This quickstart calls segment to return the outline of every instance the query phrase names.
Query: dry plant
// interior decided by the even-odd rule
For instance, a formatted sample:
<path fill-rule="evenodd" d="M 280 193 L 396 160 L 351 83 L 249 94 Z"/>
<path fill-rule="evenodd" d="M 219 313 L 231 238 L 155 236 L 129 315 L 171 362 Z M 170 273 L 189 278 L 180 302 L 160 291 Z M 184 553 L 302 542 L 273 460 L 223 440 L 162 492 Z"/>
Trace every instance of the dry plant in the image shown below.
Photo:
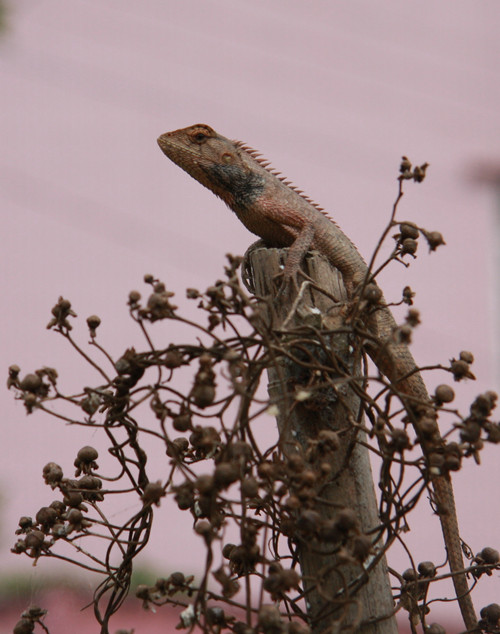
<path fill-rule="evenodd" d="M 168 604 L 180 608 L 178 629 L 215 634 L 302 634 L 319 631 L 307 610 L 311 593 L 326 594 L 327 606 L 321 615 L 323 632 L 363 631 L 363 619 L 353 620 L 352 611 L 378 563 L 396 542 L 405 546 L 408 513 L 419 503 L 432 502 L 428 468 L 409 424 L 408 405 L 391 383 L 364 364 L 361 374 L 352 369 L 331 343 L 340 332 L 348 338 L 349 349 L 362 363 L 363 350 L 371 341 L 363 320 L 378 307 L 379 291 L 373 280 L 387 264 L 413 257 L 422 236 L 432 251 L 444 243 L 441 234 L 395 218 L 405 179 L 422 180 L 426 166 L 413 169 L 402 161 L 398 198 L 374 255 L 394 231 L 394 250 L 377 269 L 372 258 L 371 275 L 350 305 L 342 307 L 343 325 L 334 330 L 316 316 L 298 323 L 277 320 L 276 300 L 247 293 L 237 274 L 242 259 L 229 255 L 223 278 L 202 292 L 188 288 L 187 297 L 198 305 L 198 320 L 186 319 L 174 304 L 174 293 L 151 274 L 143 278 L 149 288 L 145 302 L 135 289 L 128 297 L 129 314 L 145 337 L 144 351 L 128 348 L 119 359 L 113 359 L 98 338 L 99 316 L 87 318 L 91 346 L 86 352 L 72 334 L 73 311 L 69 299 L 59 298 L 47 327 L 66 339 L 71 348 L 96 371 L 97 381 L 74 395 L 60 392 L 57 370 L 47 367 L 23 374 L 18 366 L 10 366 L 8 384 L 29 414 L 40 412 L 105 436 L 110 456 L 117 462 L 118 476 L 100 472 L 98 451 L 88 445 L 77 451 L 74 474 L 65 475 L 57 457 L 43 468 L 43 477 L 57 499 L 20 520 L 13 552 L 37 560 L 51 557 L 103 575 L 92 604 L 103 634 L 109 632 L 110 620 L 129 593 L 134 559 L 147 546 L 157 507 L 170 497 L 180 511 L 192 515 L 193 531 L 206 547 L 205 566 L 199 579 L 189 571 L 176 572 L 134 590 L 146 608 Z M 453 407 L 454 389 L 443 383 L 435 389 L 429 426 L 444 418 L 450 428 L 435 451 L 436 466 L 445 472 L 457 471 L 468 457 L 477 462 L 484 443 L 500 443 L 500 425 L 490 419 L 498 397 L 493 391 L 478 395 L 466 414 Z M 366 531 L 353 507 L 324 497 L 324 483 L 335 481 L 357 444 L 377 455 L 379 496 L 377 525 Z M 408 548 L 409 569 L 393 571 L 391 608 L 379 621 L 406 609 L 412 630 L 438 634 L 445 629 L 430 620 L 429 588 L 450 577 L 442 562 L 415 562 Z M 295 412 L 311 419 L 346 401 L 346 386 L 356 396 L 357 407 L 345 406 L 343 428 L 311 427 L 310 436 L 300 443 L 282 431 Z M 472 585 L 499 568 L 499 553 L 488 546 L 475 555 L 464 544 Z M 421 370 L 445 370 L 454 381 L 472 379 L 472 353 L 463 350 L 448 364 L 437 363 Z M 151 481 L 143 439 L 152 437 L 166 452 L 163 480 Z M 406 287 L 399 303 L 409 305 L 407 317 L 393 335 L 408 344 L 419 319 L 411 289 Z M 278 415 L 282 422 L 278 440 L 267 447 L 254 431 L 256 420 Z M 16 634 L 33 632 L 36 626 L 49 633 L 42 608 L 31 607 L 13 629 Z M 330 557 L 330 565 L 304 577 L 300 558 L 308 547 Z M 119 495 L 125 508 L 135 508 L 128 521 L 113 523 L 106 512 L 107 497 Z M 492 604 L 481 611 L 480 631 L 499 632 L 500 607 Z M 185 324 L 192 334 L 187 343 L 156 344 L 168 338 L 168 325 L 174 322 Z M 265 392 L 266 372 L 274 369 L 278 378 L 270 397 Z M 329 577 L 338 580 L 335 595 L 328 594 Z M 102 556 L 95 543 L 107 545 Z"/>

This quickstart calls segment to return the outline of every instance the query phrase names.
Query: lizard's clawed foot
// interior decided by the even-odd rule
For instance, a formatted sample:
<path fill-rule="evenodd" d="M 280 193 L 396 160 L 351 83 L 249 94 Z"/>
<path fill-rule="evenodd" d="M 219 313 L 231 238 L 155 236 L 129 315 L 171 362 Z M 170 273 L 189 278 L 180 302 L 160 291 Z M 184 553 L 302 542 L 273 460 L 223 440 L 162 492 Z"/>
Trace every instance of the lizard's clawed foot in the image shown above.
<path fill-rule="evenodd" d="M 310 284 L 314 284 L 314 282 L 304 271 L 300 270 L 290 273 L 286 272 L 286 266 L 285 269 L 273 277 L 273 282 L 277 288 L 277 292 L 274 298 L 275 301 L 293 299 L 304 292 L 304 287 Z M 303 278 L 303 282 L 299 283 L 299 278 Z"/>
<path fill-rule="evenodd" d="M 266 243 L 260 239 L 250 245 L 250 246 L 244 254 L 241 266 L 241 272 L 242 280 L 245 286 L 250 293 L 255 294 L 255 287 L 253 281 L 253 274 L 252 267 L 250 262 L 251 260 L 250 255 L 256 250 L 262 248 L 267 248 Z"/>
<path fill-rule="evenodd" d="M 287 327 L 292 321 L 294 317 L 306 291 L 314 282 L 307 274 L 300 270 L 288 276 L 286 269 L 274 276 L 273 281 L 278 287 L 276 295 L 272 298 L 272 302 L 275 313 L 279 314 L 286 307 L 286 316 L 282 317 L 282 327 Z M 299 283 L 299 277 L 305 278 Z"/>

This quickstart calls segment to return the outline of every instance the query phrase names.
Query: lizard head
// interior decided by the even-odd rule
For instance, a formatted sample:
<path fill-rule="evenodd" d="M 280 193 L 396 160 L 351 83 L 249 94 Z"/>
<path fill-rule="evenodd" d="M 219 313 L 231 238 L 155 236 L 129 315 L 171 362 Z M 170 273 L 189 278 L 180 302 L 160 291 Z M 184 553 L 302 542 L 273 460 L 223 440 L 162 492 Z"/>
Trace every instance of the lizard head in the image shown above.
<path fill-rule="evenodd" d="M 223 199 L 232 209 L 241 208 L 250 203 L 252 199 L 261 193 L 263 186 L 263 179 L 253 165 L 253 159 L 242 150 L 232 141 L 216 133 L 210 126 L 203 124 L 196 124 L 189 127 L 162 134 L 158 139 L 158 144 L 165 155 L 199 182 Z"/>

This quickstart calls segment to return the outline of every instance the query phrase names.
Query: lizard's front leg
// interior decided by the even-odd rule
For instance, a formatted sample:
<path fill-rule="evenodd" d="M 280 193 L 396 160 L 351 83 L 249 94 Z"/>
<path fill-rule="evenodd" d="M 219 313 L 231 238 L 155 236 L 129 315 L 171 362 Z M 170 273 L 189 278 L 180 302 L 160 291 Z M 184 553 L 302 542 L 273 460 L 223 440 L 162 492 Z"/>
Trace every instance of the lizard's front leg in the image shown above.
<path fill-rule="evenodd" d="M 298 232 L 293 242 L 289 248 L 283 272 L 274 277 L 275 279 L 282 278 L 282 283 L 278 294 L 289 291 L 293 288 L 298 292 L 299 291 L 298 276 L 301 275 L 307 279 L 310 279 L 301 269 L 301 265 L 307 253 L 310 249 L 312 245 L 315 231 L 313 225 L 306 222 Z"/>

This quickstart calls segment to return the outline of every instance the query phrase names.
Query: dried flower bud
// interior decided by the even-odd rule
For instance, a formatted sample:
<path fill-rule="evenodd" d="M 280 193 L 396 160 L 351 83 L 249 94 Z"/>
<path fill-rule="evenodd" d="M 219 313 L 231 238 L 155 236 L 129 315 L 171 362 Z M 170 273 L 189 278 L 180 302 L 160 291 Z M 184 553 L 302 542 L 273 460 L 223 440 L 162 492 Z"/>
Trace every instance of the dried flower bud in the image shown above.
<path fill-rule="evenodd" d="M 98 451 L 94 447 L 90 446 L 85 446 L 78 451 L 76 460 L 80 463 L 85 463 L 90 464 L 96 461 L 98 457 Z"/>
<path fill-rule="evenodd" d="M 290 472 L 294 474 L 297 474 L 303 471 L 305 467 L 305 462 L 303 458 L 298 454 L 292 454 L 288 459 L 287 466 Z"/>
<path fill-rule="evenodd" d="M 215 388 L 216 384 L 215 379 L 215 374 L 212 368 L 212 359 L 209 354 L 203 353 L 199 359 L 199 368 L 195 376 L 194 383 L 191 393 L 191 397 L 196 405 L 202 409 L 212 404 L 215 398 Z"/>
<path fill-rule="evenodd" d="M 495 444 L 500 444 L 500 423 L 493 423 L 489 422 L 486 427 L 487 431 L 487 438 L 488 442 Z"/>
<path fill-rule="evenodd" d="M 259 487 L 258 483 L 256 479 L 252 477 L 247 477 L 242 480 L 241 487 L 241 491 L 243 495 L 248 498 L 253 498 L 258 496 L 259 491 Z"/>
<path fill-rule="evenodd" d="M 408 324 L 403 324 L 397 328 L 396 332 L 396 336 L 398 343 L 402 343 L 406 345 L 410 344 L 412 340 L 412 333 L 413 335 L 412 327 Z"/>
<path fill-rule="evenodd" d="M 50 505 L 50 507 L 54 509 L 59 517 L 61 515 L 65 510 L 65 506 L 63 502 L 59 500 L 54 500 Z"/>
<path fill-rule="evenodd" d="M 408 305 L 413 305 L 413 299 L 415 296 L 415 294 L 409 286 L 405 286 L 407 287 L 404 287 L 402 295 L 403 295 L 403 302 Z"/>
<path fill-rule="evenodd" d="M 488 417 L 496 406 L 496 402 L 499 396 L 494 392 L 490 391 L 485 392 L 485 393 L 478 395 L 472 404 L 470 409 L 471 413 L 471 416 L 479 418 L 484 418 Z"/>
<path fill-rule="evenodd" d="M 472 421 L 467 421 L 463 427 L 460 432 L 460 437 L 463 442 L 474 443 L 478 441 L 481 436 L 482 429 L 480 424 L 476 422 Z"/>
<path fill-rule="evenodd" d="M 260 478 L 265 479 L 272 479 L 275 473 L 275 466 L 271 462 L 267 461 L 259 464 L 257 468 L 257 472 Z"/>
<path fill-rule="evenodd" d="M 402 241 L 401 246 L 401 251 L 402 255 L 408 254 L 413 256 L 416 252 L 418 247 L 418 243 L 415 239 L 409 238 L 407 238 Z"/>
<path fill-rule="evenodd" d="M 434 475 L 438 475 L 442 474 L 443 469 L 445 460 L 444 456 L 441 453 L 431 452 L 428 458 L 428 463 L 430 472 Z"/>
<path fill-rule="evenodd" d="M 282 619 L 278 608 L 273 605 L 262 605 L 259 611 L 258 618 L 258 624 L 264 634 L 273 634 L 282 630 Z"/>
<path fill-rule="evenodd" d="M 43 546 L 44 542 L 45 536 L 43 532 L 39 530 L 34 530 L 26 535 L 25 542 L 26 548 L 31 549 L 37 551 Z"/>
<path fill-rule="evenodd" d="M 177 308 L 177 307 L 170 302 L 170 298 L 174 296 L 174 293 L 167 291 L 164 284 L 159 282 L 154 284 L 154 292 L 149 297 L 147 303 L 147 309 L 143 315 L 153 322 L 155 321 L 173 317 Z"/>
<path fill-rule="evenodd" d="M 47 330 L 57 326 L 68 331 L 73 328 L 67 319 L 70 316 L 77 317 L 76 313 L 71 308 L 71 303 L 67 300 L 61 297 L 60 296 L 57 303 L 51 310 L 53 317 L 47 326 Z"/>
<path fill-rule="evenodd" d="M 434 395 L 435 400 L 437 405 L 440 406 L 445 403 L 449 403 L 453 401 L 455 397 L 455 393 L 451 387 L 445 384 L 441 384 L 436 387 Z"/>
<path fill-rule="evenodd" d="M 215 484 L 219 489 L 228 487 L 233 483 L 239 478 L 239 470 L 237 465 L 227 462 L 222 462 L 216 466 L 214 473 L 214 480 Z"/>
<path fill-rule="evenodd" d="M 154 276 L 150 274 L 145 274 L 143 278 L 145 283 L 148 284 L 154 284 L 155 280 Z"/>
<path fill-rule="evenodd" d="M 166 453 L 169 457 L 174 458 L 178 458 L 184 454 L 189 448 L 189 443 L 187 439 L 183 437 L 179 437 L 174 439 L 171 443 L 168 443 Z"/>
<path fill-rule="evenodd" d="M 182 352 L 173 346 L 169 346 L 165 354 L 164 358 L 163 363 L 167 368 L 172 369 L 178 368 L 182 365 L 184 361 Z"/>
<path fill-rule="evenodd" d="M 495 627 L 499 625 L 500 621 L 500 605 L 495 603 L 489 605 L 482 608 L 480 612 L 481 618 L 484 619 L 489 626 L 493 626 Z"/>
<path fill-rule="evenodd" d="M 415 182 L 422 182 L 426 175 L 426 171 L 429 164 L 425 163 L 420 166 L 416 166 L 413 171 L 413 178 Z"/>
<path fill-rule="evenodd" d="M 89 501 L 101 501 L 105 498 L 102 493 L 97 493 L 102 487 L 102 480 L 96 476 L 88 475 L 84 475 L 78 482 L 79 488 L 85 491 L 83 494 L 85 499 Z"/>
<path fill-rule="evenodd" d="M 225 544 L 222 550 L 222 554 L 224 558 L 229 559 L 231 555 L 232 550 L 236 547 L 234 544 L 228 543 L 229 544 Z"/>
<path fill-rule="evenodd" d="M 290 495 L 284 502 L 284 507 L 291 511 L 299 509 L 302 505 L 300 499 L 295 495 Z"/>
<path fill-rule="evenodd" d="M 83 399 L 80 403 L 81 409 L 91 417 L 99 408 L 102 402 L 101 397 L 94 392 L 88 392 L 87 397 Z"/>
<path fill-rule="evenodd" d="M 426 437 L 430 438 L 439 432 L 439 427 L 436 418 L 432 416 L 425 416 L 418 422 L 420 432 Z"/>
<path fill-rule="evenodd" d="M 208 325 L 208 330 L 211 331 L 217 327 L 222 321 L 222 319 L 217 315 L 213 313 L 210 313 L 208 319 L 209 327 Z"/>
<path fill-rule="evenodd" d="M 444 466 L 445 470 L 450 471 L 457 471 L 461 469 L 462 452 L 458 443 L 450 442 L 445 447 L 445 455 Z"/>
<path fill-rule="evenodd" d="M 419 236 L 419 230 L 416 224 L 409 222 L 404 222 L 399 224 L 400 238 L 401 242 L 408 238 L 415 240 L 417 240 Z"/>
<path fill-rule="evenodd" d="M 188 481 L 183 484 L 175 487 L 173 487 L 174 493 L 174 498 L 180 510 L 186 510 L 192 508 L 194 501 L 194 492 L 192 483 Z"/>
<path fill-rule="evenodd" d="M 466 362 L 466 363 L 471 364 L 474 362 L 474 356 L 472 352 L 468 351 L 461 351 L 459 355 L 459 359 Z"/>
<path fill-rule="evenodd" d="M 131 366 L 130 362 L 127 358 L 123 357 L 122 357 L 115 362 L 115 369 L 118 374 L 121 375 L 129 374 L 131 370 Z"/>
<path fill-rule="evenodd" d="M 191 415 L 187 413 L 183 413 L 178 415 L 173 418 L 173 428 L 177 431 L 182 433 L 187 431 L 192 428 L 191 419 Z"/>
<path fill-rule="evenodd" d="M 227 447 L 229 459 L 238 463 L 245 464 L 251 460 L 253 454 L 252 447 L 247 443 L 243 441 L 234 441 Z"/>
<path fill-rule="evenodd" d="M 409 437 L 406 431 L 402 429 L 393 429 L 391 433 L 391 440 L 389 444 L 389 448 L 396 452 L 400 453 L 412 447 L 411 445 Z"/>
<path fill-rule="evenodd" d="M 485 564 L 490 564 L 494 565 L 500 563 L 500 555 L 499 551 L 491 547 L 484 547 L 481 551 L 476 557 L 481 559 Z"/>
<path fill-rule="evenodd" d="M 97 463 L 95 462 L 98 457 L 98 453 L 96 449 L 90 446 L 85 446 L 78 451 L 77 456 L 74 462 L 76 469 L 75 475 L 78 476 L 82 473 L 87 474 L 91 473 L 92 470 L 96 470 L 98 467 Z"/>
<path fill-rule="evenodd" d="M 334 452 L 338 450 L 340 446 L 339 437 L 337 432 L 329 430 L 321 430 L 318 435 L 318 440 L 322 446 L 325 450 Z"/>
<path fill-rule="evenodd" d="M 69 534 L 74 531 L 82 532 L 83 531 L 92 525 L 91 521 L 85 519 L 83 513 L 79 509 L 73 508 L 68 511 L 66 515 L 66 519 L 68 523 L 66 533 Z"/>
<path fill-rule="evenodd" d="M 277 600 L 290 590 L 298 587 L 300 580 L 300 575 L 293 569 L 284 570 L 278 562 L 272 562 L 269 567 L 269 575 L 265 578 L 263 586 L 265 590 L 270 593 L 273 600 Z"/>
<path fill-rule="evenodd" d="M 21 618 L 15 625 L 13 630 L 13 634 L 31 634 L 34 630 L 35 624 L 32 619 Z"/>
<path fill-rule="evenodd" d="M 42 379 L 36 374 L 30 373 L 25 376 L 20 383 L 21 390 L 36 393 L 42 385 Z"/>
<path fill-rule="evenodd" d="M 339 529 L 334 519 L 328 519 L 323 521 L 319 529 L 318 534 L 318 538 L 322 541 L 333 543 L 333 542 L 337 542 L 344 538 L 344 536 Z"/>
<path fill-rule="evenodd" d="M 96 333 L 95 334 L 96 329 L 100 326 L 101 320 L 97 315 L 92 315 L 87 318 L 87 324 L 89 328 L 91 337 L 95 337 Z"/>
<path fill-rule="evenodd" d="M 210 385 L 195 385 L 192 390 L 191 395 L 196 406 L 202 409 L 206 408 L 214 402 L 215 396 L 215 390 L 214 386 Z"/>
<path fill-rule="evenodd" d="M 129 294 L 128 299 L 128 305 L 132 307 L 135 307 L 139 302 L 141 298 L 141 294 L 137 291 L 136 290 L 132 290 Z"/>
<path fill-rule="evenodd" d="M 58 518 L 56 510 L 50 507 L 41 507 L 36 515 L 36 522 L 41 525 L 42 529 L 49 529 L 55 523 Z"/>
<path fill-rule="evenodd" d="M 211 535 L 212 531 L 212 527 L 211 523 L 207 520 L 200 520 L 196 522 L 194 529 L 196 533 L 202 536 L 207 537 Z"/>
<path fill-rule="evenodd" d="M 47 614 L 47 610 L 40 607 L 36 605 L 30 605 L 28 609 L 23 612 L 21 616 L 25 618 L 39 619 L 43 617 Z"/>
<path fill-rule="evenodd" d="M 208 474 L 204 474 L 197 477 L 194 484 L 195 487 L 198 492 L 204 495 L 208 495 L 212 493 L 214 489 L 214 477 Z"/>
<path fill-rule="evenodd" d="M 31 393 L 27 393 L 23 398 L 26 409 L 28 414 L 32 414 L 33 410 L 37 403 L 37 398 L 35 394 Z"/>
<path fill-rule="evenodd" d="M 399 170 L 402 173 L 408 172 L 412 170 L 412 165 L 410 161 L 407 156 L 402 156 L 402 158 Z"/>
<path fill-rule="evenodd" d="M 319 528 L 321 524 L 321 517 L 319 513 L 313 510 L 304 509 L 300 514 L 297 520 L 296 525 L 298 530 L 305 534 L 312 534 L 316 533 Z"/>
<path fill-rule="evenodd" d="M 343 532 L 347 532 L 352 530 L 356 531 L 359 530 L 359 522 L 355 512 L 351 509 L 343 509 L 336 514 L 335 521 L 336 525 L 339 530 Z"/>
<path fill-rule="evenodd" d="M 407 582 L 412 582 L 416 581 L 418 577 L 416 571 L 412 568 L 410 568 L 405 570 L 402 574 L 403 579 Z"/>
<path fill-rule="evenodd" d="M 414 309 L 410 309 L 407 314 L 406 319 L 407 324 L 411 327 L 414 328 L 420 324 L 420 314 L 418 310 Z"/>
<path fill-rule="evenodd" d="M 441 233 L 437 231 L 433 231 L 429 232 L 423 232 L 429 246 L 429 251 L 434 251 L 440 246 L 446 244 Z"/>
<path fill-rule="evenodd" d="M 372 304 L 377 304 L 382 297 L 382 292 L 378 286 L 374 283 L 370 283 L 365 286 L 363 293 L 363 298 Z"/>
<path fill-rule="evenodd" d="M 317 480 L 317 476 L 315 472 L 311 469 L 305 469 L 300 475 L 300 482 L 303 486 L 308 487 L 313 487 Z"/>
<path fill-rule="evenodd" d="M 251 570 L 254 570 L 256 564 L 260 558 L 258 545 L 242 546 L 236 546 L 231 550 L 229 558 L 230 566 L 231 571 L 236 574 L 242 574 Z"/>
<path fill-rule="evenodd" d="M 26 529 L 31 528 L 33 525 L 33 521 L 31 517 L 23 516 L 19 519 L 18 525 L 20 526 L 22 532 L 26 531 Z"/>
<path fill-rule="evenodd" d="M 436 567 L 434 563 L 430 561 L 423 561 L 418 564 L 418 571 L 422 577 L 428 578 L 432 578 L 436 576 L 437 570 L 436 572 Z"/>
<path fill-rule="evenodd" d="M 372 550 L 372 543 L 370 537 L 363 534 L 354 536 L 351 543 L 351 551 L 354 558 L 361 563 L 365 561 L 370 554 Z"/>
<path fill-rule="evenodd" d="M 10 366 L 9 365 L 8 374 L 9 374 L 7 382 L 7 388 L 9 389 L 13 386 L 18 386 L 18 376 L 20 372 L 20 368 L 18 365 L 14 364 Z"/>
<path fill-rule="evenodd" d="M 74 491 L 69 491 L 64 493 L 63 501 L 68 507 L 75 508 L 79 508 L 82 504 L 84 500 L 83 496 L 80 492 Z"/>
<path fill-rule="evenodd" d="M 78 525 L 83 521 L 84 517 L 83 513 L 78 509 L 74 508 L 73 508 L 68 511 L 66 518 L 71 524 Z"/>
<path fill-rule="evenodd" d="M 144 491 L 141 498 L 145 506 L 148 505 L 154 504 L 159 508 L 161 498 L 166 496 L 164 488 L 159 480 L 155 482 L 150 482 L 145 486 Z"/>
<path fill-rule="evenodd" d="M 175 572 L 171 574 L 169 578 L 173 586 L 184 586 L 186 583 L 186 579 L 185 575 L 181 572 Z"/>
<path fill-rule="evenodd" d="M 63 478 L 63 471 L 61 467 L 57 464 L 53 462 L 48 462 L 43 468 L 43 476 L 45 483 L 53 488 L 54 490 Z"/>
<path fill-rule="evenodd" d="M 226 624 L 226 616 L 224 610 L 217 606 L 207 608 L 206 614 L 207 618 L 207 623 L 212 626 L 220 626 Z"/>
<path fill-rule="evenodd" d="M 454 377 L 454 381 L 459 381 L 465 378 L 475 379 L 475 377 L 470 371 L 469 363 L 461 359 L 460 360 L 452 359 L 450 363 L 450 370 Z"/>
<path fill-rule="evenodd" d="M 200 426 L 196 426 L 190 436 L 189 441 L 199 456 L 205 457 L 214 455 L 214 454 L 220 445 L 221 441 L 220 435 L 214 427 L 210 426 L 204 427 Z"/>

